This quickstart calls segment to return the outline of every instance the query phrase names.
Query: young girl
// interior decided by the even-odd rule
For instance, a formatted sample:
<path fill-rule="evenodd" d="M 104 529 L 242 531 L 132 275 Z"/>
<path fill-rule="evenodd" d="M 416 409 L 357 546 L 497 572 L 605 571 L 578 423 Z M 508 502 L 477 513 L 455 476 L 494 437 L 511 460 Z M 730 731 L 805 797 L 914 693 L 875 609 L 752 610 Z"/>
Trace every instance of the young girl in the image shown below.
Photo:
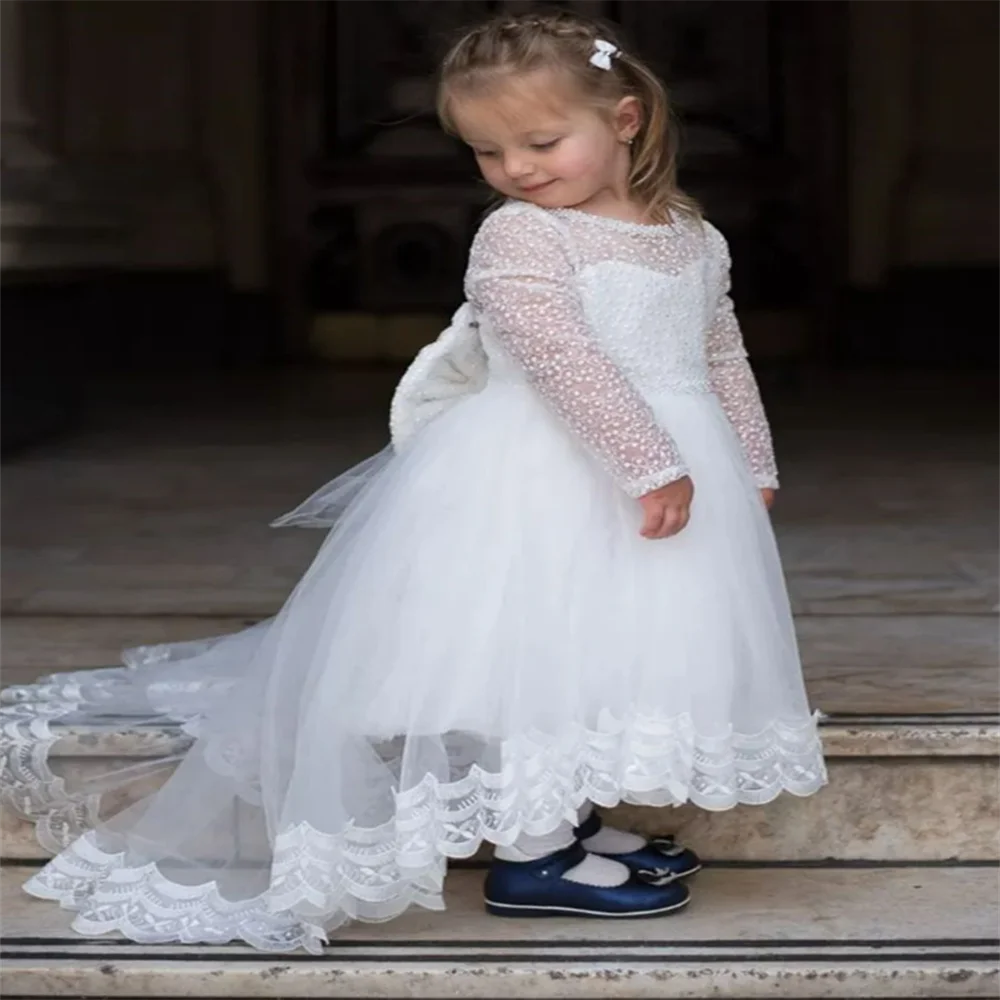
<path fill-rule="evenodd" d="M 767 514 L 777 483 L 769 433 L 730 302 L 727 245 L 676 187 L 666 96 L 655 76 L 603 28 L 562 14 L 494 20 L 464 36 L 445 59 L 439 93 L 442 122 L 473 149 L 484 178 L 505 201 L 484 220 L 472 247 L 464 305 L 440 340 L 419 355 L 392 404 L 393 447 L 326 488 L 280 523 L 334 524 L 313 564 L 276 618 L 232 637 L 131 651 L 128 668 L 66 675 L 8 693 L 9 799 L 38 820 L 42 841 L 61 852 L 27 883 L 27 891 L 78 911 L 74 926 L 86 935 L 116 930 L 137 941 L 216 942 L 238 938 L 265 949 L 319 948 L 327 932 L 348 918 L 385 921 L 413 904 L 440 909 L 446 859 L 471 857 L 485 840 L 497 846 L 486 886 L 486 906 L 499 915 L 647 916 L 676 910 L 689 900 L 682 878 L 700 867 L 696 855 L 666 838 L 651 842 L 602 825 L 591 804 L 695 805 L 715 810 L 815 792 L 826 780 L 815 720 L 807 706 L 780 564 Z M 103 792 L 148 770 L 75 787 L 47 770 L 48 718 L 71 722 L 180 720 L 192 740 L 162 766 L 180 765 L 164 786 L 112 818 L 98 817 Z"/>

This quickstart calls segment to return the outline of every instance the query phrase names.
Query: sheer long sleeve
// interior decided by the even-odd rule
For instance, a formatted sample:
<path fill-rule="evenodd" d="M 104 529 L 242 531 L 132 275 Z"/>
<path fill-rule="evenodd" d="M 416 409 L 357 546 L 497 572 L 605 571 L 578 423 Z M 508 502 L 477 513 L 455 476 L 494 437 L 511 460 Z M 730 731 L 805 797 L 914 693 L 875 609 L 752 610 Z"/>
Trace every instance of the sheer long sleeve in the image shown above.
<path fill-rule="evenodd" d="M 747 462 L 759 487 L 778 488 L 778 478 L 771 434 L 755 377 L 751 368 L 730 294 L 730 259 L 725 240 L 716 232 L 721 258 L 721 278 L 720 293 L 707 339 L 707 353 L 711 386 L 741 442 Z"/>
<path fill-rule="evenodd" d="M 573 265 L 561 234 L 550 221 L 535 213 L 499 211 L 485 220 L 472 247 L 465 289 L 471 302 L 488 320 L 490 329 L 525 374 L 529 382 L 597 458 L 626 493 L 635 498 L 688 474 L 672 438 L 657 422 L 648 404 L 596 342 L 588 327 L 575 283 Z"/>

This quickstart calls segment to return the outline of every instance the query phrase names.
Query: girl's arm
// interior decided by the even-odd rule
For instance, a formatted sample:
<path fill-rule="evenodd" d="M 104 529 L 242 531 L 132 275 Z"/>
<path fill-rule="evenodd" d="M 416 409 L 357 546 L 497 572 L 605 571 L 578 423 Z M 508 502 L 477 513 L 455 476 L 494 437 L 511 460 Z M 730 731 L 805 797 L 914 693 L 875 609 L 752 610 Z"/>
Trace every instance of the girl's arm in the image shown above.
<path fill-rule="evenodd" d="M 725 240 L 717 230 L 712 231 L 719 245 L 721 282 L 719 298 L 707 338 L 707 352 L 711 385 L 741 442 L 744 453 L 758 487 L 762 489 L 776 489 L 778 485 L 777 470 L 770 431 L 757 384 L 751 368 L 730 294 L 730 258 Z"/>
<path fill-rule="evenodd" d="M 478 311 L 489 320 L 489 328 L 524 371 L 530 383 L 604 465 L 626 494 L 636 498 L 688 474 L 672 438 L 658 425 L 651 410 L 620 369 L 603 353 L 588 329 L 575 283 L 572 263 L 558 228 L 540 212 L 500 210 L 487 218 L 473 243 L 466 283 L 467 295 Z"/>

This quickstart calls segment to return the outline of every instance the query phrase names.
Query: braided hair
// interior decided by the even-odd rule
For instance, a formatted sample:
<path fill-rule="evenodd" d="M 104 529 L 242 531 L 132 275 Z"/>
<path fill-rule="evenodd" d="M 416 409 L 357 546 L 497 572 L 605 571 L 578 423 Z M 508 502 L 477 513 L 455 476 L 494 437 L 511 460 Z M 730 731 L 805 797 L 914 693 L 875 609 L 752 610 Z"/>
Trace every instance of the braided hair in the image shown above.
<path fill-rule="evenodd" d="M 670 222 L 675 212 L 697 216 L 699 212 L 696 202 L 681 191 L 677 184 L 677 136 L 667 92 L 662 82 L 645 63 L 622 46 L 613 27 L 564 10 L 495 17 L 465 32 L 451 47 L 441 65 L 437 99 L 438 116 L 446 132 L 457 134 L 452 110 L 455 102 L 463 97 L 485 97 L 518 76 L 546 70 L 562 74 L 582 100 L 608 113 L 622 98 L 635 97 L 642 108 L 642 122 L 631 148 L 631 163 L 628 181 L 630 195 L 654 222 Z M 612 43 L 617 48 L 608 71 L 590 63 L 598 39 Z"/>

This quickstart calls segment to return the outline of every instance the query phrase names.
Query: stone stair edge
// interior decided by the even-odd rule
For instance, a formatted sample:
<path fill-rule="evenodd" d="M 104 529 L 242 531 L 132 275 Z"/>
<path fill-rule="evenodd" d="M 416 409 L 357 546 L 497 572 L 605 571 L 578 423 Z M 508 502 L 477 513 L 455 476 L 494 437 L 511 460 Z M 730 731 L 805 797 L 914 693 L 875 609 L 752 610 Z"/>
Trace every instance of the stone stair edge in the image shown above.
<path fill-rule="evenodd" d="M 980 1000 L 997 998 L 995 965 L 985 960 L 976 962 L 862 963 L 845 966 L 822 962 L 766 965 L 749 962 L 680 968 L 621 965 L 606 968 L 595 962 L 581 968 L 427 966 L 417 969 L 402 967 L 379 971 L 371 965 L 349 969 L 295 968 L 279 963 L 245 963 L 234 969 L 185 962 L 182 966 L 157 969 L 113 965 L 105 959 L 83 967 L 73 962 L 37 963 L 17 959 L 5 961 L 0 981 L 7 1000 L 49 997 L 71 997 L 75 1000 L 170 1000 L 179 996 L 217 1000 L 358 1000 L 364 996 L 387 1000 L 497 1000 L 498 996 L 529 1000 L 700 1000 L 709 996 L 743 1000 L 782 997 L 806 1000 L 903 1000 L 914 998 Z"/>
<path fill-rule="evenodd" d="M 379 927 L 359 925 L 334 933 L 323 955 L 266 955 L 239 944 L 215 946 L 141 945 L 119 940 L 77 938 L 68 929 L 70 915 L 30 897 L 15 898 L 25 869 L 5 868 L 2 877 L 12 929 L 3 945 L 3 995 L 10 997 L 72 996 L 81 998 L 202 997 L 356 1000 L 360 997 L 487 1000 L 498 998 L 644 1000 L 715 996 L 741 1000 L 771 997 L 838 999 L 996 997 L 998 971 L 995 903 L 989 885 L 967 870 L 902 868 L 892 871 L 704 872 L 689 912 L 665 920 L 633 922 L 497 921 L 481 911 L 480 875 L 456 871 L 446 913 L 412 913 Z M 934 900 L 934 909 L 922 917 L 913 904 L 922 897 Z"/>

